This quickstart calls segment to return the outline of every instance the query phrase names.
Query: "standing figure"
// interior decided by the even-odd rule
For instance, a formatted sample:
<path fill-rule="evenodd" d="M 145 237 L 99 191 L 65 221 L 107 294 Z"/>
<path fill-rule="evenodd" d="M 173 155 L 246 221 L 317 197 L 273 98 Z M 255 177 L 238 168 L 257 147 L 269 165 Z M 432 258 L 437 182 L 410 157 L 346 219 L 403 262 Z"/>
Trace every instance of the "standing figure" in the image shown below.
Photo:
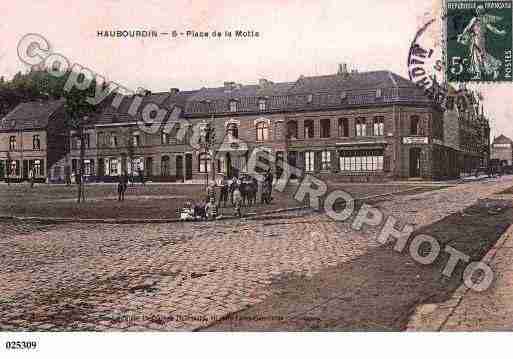
<path fill-rule="evenodd" d="M 29 171 L 29 175 L 30 187 L 33 188 L 34 186 L 34 180 L 35 182 L 34 174 L 34 170 L 31 168 Z"/>
<path fill-rule="evenodd" d="M 472 18 L 461 34 L 456 37 L 459 43 L 468 47 L 470 65 L 468 72 L 475 75 L 474 79 L 480 79 L 482 74 L 492 75 L 495 80 L 499 75 L 499 70 L 502 64 L 501 61 L 494 57 L 488 52 L 489 48 L 487 44 L 488 31 L 497 35 L 504 36 L 507 31 L 501 30 L 492 25 L 503 19 L 500 17 L 487 14 L 485 12 L 484 6 L 480 5 L 476 7 L 476 16 Z"/>
<path fill-rule="evenodd" d="M 239 217 L 242 217 L 242 196 L 238 185 L 234 188 L 233 195 L 233 201 L 236 215 Z"/>
<path fill-rule="evenodd" d="M 223 177 L 221 184 L 220 194 L 219 205 L 223 207 L 226 206 L 226 202 L 228 201 L 229 189 L 229 185 L 227 179 L 226 181 L 226 177 Z"/>
<path fill-rule="evenodd" d="M 216 219 L 218 215 L 218 207 L 215 201 L 215 200 L 216 199 L 211 197 L 210 202 L 208 202 L 205 208 L 206 216 L 208 221 L 209 220 Z"/>
<path fill-rule="evenodd" d="M 125 184 L 124 179 L 122 175 L 119 175 L 118 180 L 117 190 L 118 194 L 118 201 L 124 201 L 124 199 L 125 187 L 124 189 Z"/>

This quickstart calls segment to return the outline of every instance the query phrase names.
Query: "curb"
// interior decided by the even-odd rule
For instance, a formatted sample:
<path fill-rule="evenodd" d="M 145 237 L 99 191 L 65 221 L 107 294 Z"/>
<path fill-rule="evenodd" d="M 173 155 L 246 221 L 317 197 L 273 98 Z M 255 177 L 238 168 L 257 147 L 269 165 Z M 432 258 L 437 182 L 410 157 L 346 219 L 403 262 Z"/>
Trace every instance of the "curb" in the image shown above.
<path fill-rule="evenodd" d="M 186 222 L 176 218 L 148 219 L 119 219 L 111 218 L 105 219 L 83 218 L 71 218 L 49 217 L 30 217 L 8 216 L 0 216 L 0 220 L 27 221 L 47 222 L 64 223 L 88 223 L 111 224 L 148 224 L 157 223 L 155 224 L 164 223 L 199 223 L 192 221 Z M 279 213 L 307 209 L 310 207 L 304 206 L 299 207 L 284 208 L 256 213 L 249 213 L 239 219 L 256 219 L 254 217 L 264 216 Z M 240 218 L 232 214 L 226 216 L 222 216 L 215 221 L 237 219 Z"/>
<path fill-rule="evenodd" d="M 470 289 L 466 287 L 463 282 L 456 290 L 448 301 L 437 304 L 425 304 L 416 308 L 414 314 L 410 317 L 410 321 L 407 326 L 406 331 L 443 331 L 443 328 L 454 313 Z M 497 253 L 503 246 L 508 239 L 513 238 L 513 224 L 511 224 L 494 245 L 485 255 L 481 261 L 488 265 L 493 260 Z"/>

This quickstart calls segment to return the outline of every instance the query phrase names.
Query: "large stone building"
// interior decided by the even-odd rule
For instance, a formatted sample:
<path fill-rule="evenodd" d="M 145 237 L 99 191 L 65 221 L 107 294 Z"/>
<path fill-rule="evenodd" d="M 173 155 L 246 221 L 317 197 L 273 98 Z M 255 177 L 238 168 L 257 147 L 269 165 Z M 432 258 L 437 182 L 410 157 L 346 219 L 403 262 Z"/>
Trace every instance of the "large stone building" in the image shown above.
<path fill-rule="evenodd" d="M 501 134 L 497 137 L 495 137 L 491 146 L 491 159 L 497 160 L 500 165 L 507 166 L 511 166 L 513 163 L 513 141 L 506 136 Z"/>
<path fill-rule="evenodd" d="M 84 162 L 86 174 L 90 180 L 108 181 L 123 173 L 144 172 L 149 179 L 156 181 L 178 181 L 225 175 L 232 176 L 246 169 L 249 154 L 255 149 L 268 152 L 275 160 L 271 165 L 279 176 L 284 161 L 309 173 L 336 178 L 341 181 L 380 181 L 388 179 L 411 178 L 436 179 L 458 176 L 465 163 L 464 154 L 473 153 L 462 140 L 468 128 L 475 125 L 465 120 L 461 111 L 446 112 L 413 83 L 389 71 L 360 72 L 348 71 L 342 64 L 336 74 L 323 76 L 301 77 L 295 82 L 277 83 L 262 79 L 255 85 L 243 85 L 225 81 L 224 86 L 183 92 L 176 89 L 161 93 L 147 93 L 136 107 L 136 97 L 125 97 L 104 107 L 84 130 Z M 64 173 L 78 172 L 80 160 L 80 140 L 70 132 L 68 152 L 50 168 L 49 179 L 60 182 Z M 207 154 L 189 142 L 194 135 L 190 128 L 210 124 L 215 130 L 217 142 L 214 153 Z M 159 127 L 142 125 L 143 114 L 148 109 L 152 109 Z M 484 129 L 481 137 L 471 139 L 486 143 Z M 483 116 L 478 122 L 482 131 L 486 122 Z M 480 153 L 476 151 L 475 155 L 482 161 Z"/>

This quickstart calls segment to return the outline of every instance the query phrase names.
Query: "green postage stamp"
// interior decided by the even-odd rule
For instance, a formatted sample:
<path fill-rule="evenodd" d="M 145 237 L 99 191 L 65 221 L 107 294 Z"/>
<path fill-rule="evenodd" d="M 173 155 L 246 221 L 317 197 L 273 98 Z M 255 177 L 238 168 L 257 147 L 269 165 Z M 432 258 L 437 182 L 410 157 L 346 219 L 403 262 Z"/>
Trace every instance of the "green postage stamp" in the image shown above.
<path fill-rule="evenodd" d="M 446 69 L 448 81 L 459 82 L 497 82 L 512 81 L 512 0 L 508 1 L 446 1 L 446 47 L 447 65 Z"/>

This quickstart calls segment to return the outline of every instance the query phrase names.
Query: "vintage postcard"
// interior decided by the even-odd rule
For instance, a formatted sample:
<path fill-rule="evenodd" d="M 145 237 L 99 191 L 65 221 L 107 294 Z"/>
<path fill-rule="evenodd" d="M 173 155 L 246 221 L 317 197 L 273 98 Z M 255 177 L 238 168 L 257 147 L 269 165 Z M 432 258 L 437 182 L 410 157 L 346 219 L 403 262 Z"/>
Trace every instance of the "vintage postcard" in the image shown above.
<path fill-rule="evenodd" d="M 513 162 L 512 1 L 414 0 L 361 1 L 303 0 L 178 0 L 174 1 L 98 0 L 20 0 L 0 2 L 0 322 L 1 356 L 20 352 L 49 355 L 60 348 L 49 341 L 59 338 L 73 350 L 86 352 L 102 347 L 99 341 L 120 333 L 135 332 L 137 337 L 117 337 L 124 347 L 145 340 L 164 340 L 154 333 L 189 332 L 193 351 L 210 347 L 194 344 L 215 332 L 405 332 L 513 331 Z M 290 346 L 299 350 L 306 340 Z"/>

